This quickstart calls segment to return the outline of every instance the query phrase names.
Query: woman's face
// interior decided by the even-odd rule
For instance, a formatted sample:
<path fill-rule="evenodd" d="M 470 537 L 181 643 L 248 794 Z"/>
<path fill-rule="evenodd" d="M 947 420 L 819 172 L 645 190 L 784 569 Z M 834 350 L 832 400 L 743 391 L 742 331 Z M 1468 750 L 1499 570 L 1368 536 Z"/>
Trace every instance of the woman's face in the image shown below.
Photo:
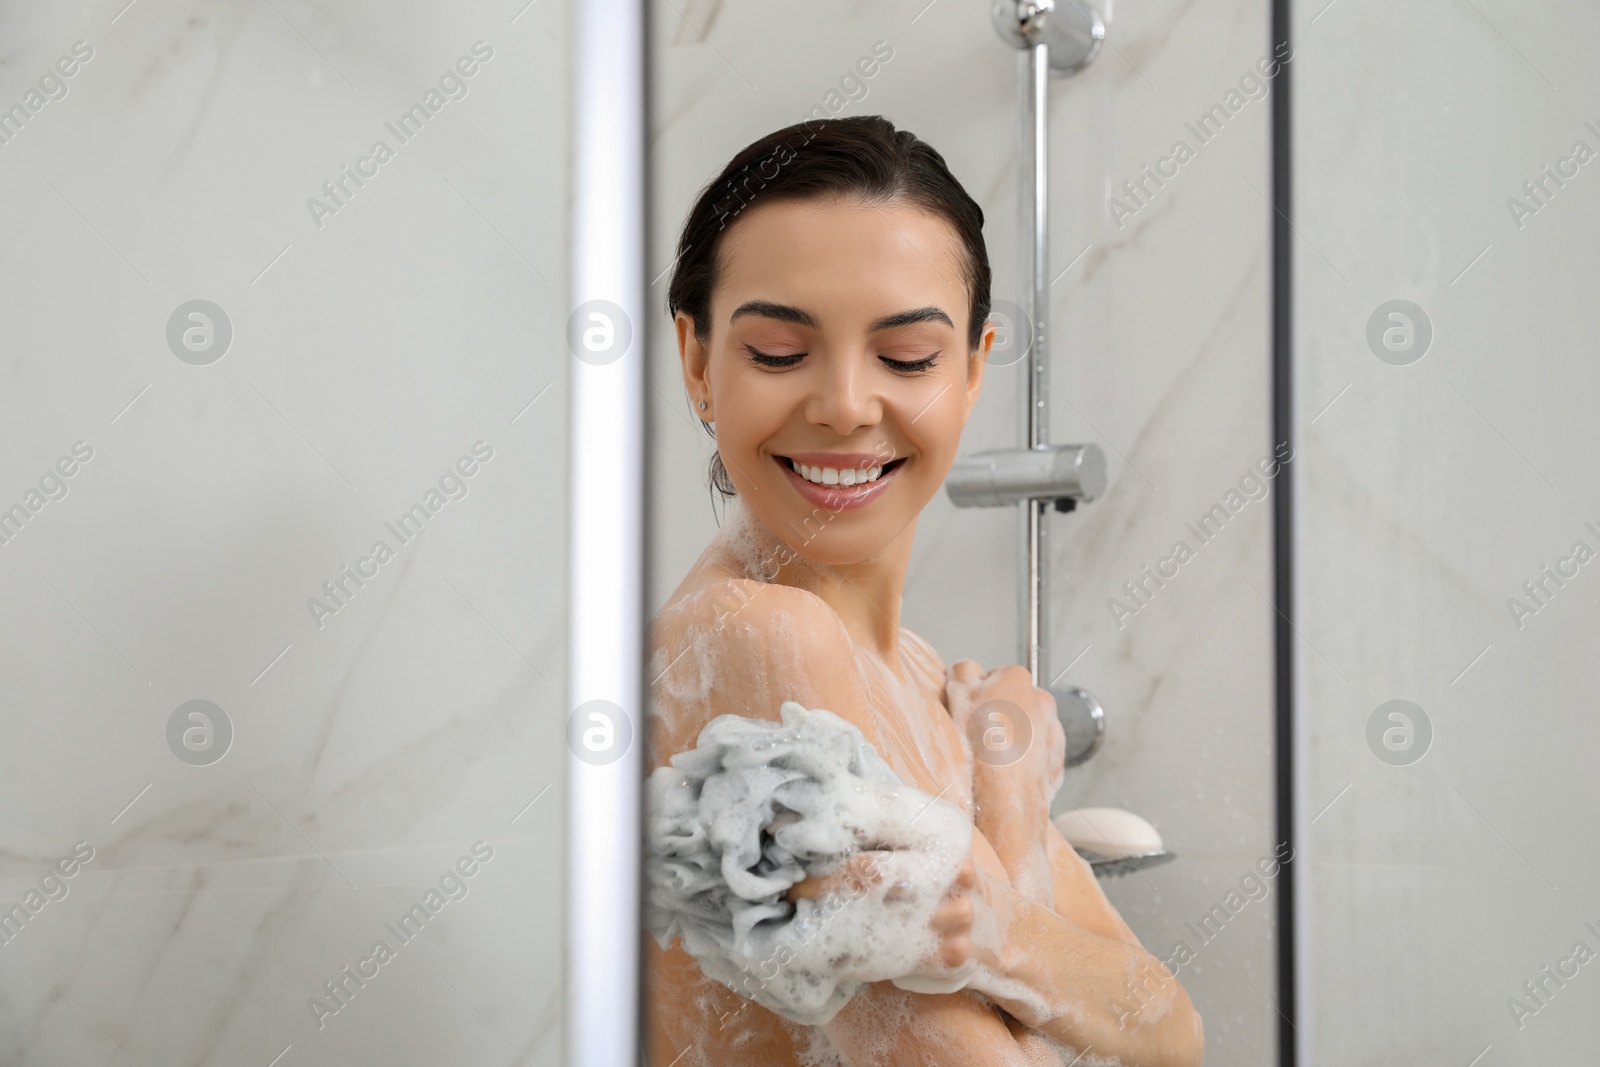
<path fill-rule="evenodd" d="M 767 202 L 743 211 L 722 241 L 708 346 L 698 344 L 689 315 L 676 316 L 680 350 L 691 399 L 708 405 L 696 414 L 715 423 L 717 448 L 744 504 L 763 525 L 795 551 L 820 563 L 843 564 L 875 559 L 908 528 L 945 480 L 976 397 L 995 328 L 986 325 L 976 354 L 966 344 L 969 295 L 963 279 L 963 250 L 953 226 L 940 217 L 904 203 L 867 205 L 835 199 Z"/>

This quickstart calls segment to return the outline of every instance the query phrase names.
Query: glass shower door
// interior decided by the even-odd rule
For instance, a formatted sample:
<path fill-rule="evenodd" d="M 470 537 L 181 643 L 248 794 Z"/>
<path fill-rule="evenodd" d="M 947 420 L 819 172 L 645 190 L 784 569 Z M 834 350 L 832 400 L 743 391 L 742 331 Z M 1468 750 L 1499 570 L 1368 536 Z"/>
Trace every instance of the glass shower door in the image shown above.
<path fill-rule="evenodd" d="M 1600 728 L 1594 647 L 1600 591 L 1600 502 L 1593 308 L 1600 270 L 1593 243 L 1600 230 L 1600 83 L 1586 48 L 1600 30 L 1600 12 L 1581 2 L 1364 5 L 1295 4 L 1294 223 L 1300 598 L 1297 668 L 1302 732 L 1302 1062 L 1536 1064 L 1592 1061 L 1600 980 L 1590 962 L 1600 950 L 1600 864 L 1589 846 L 1600 807 L 1592 769 Z"/>
<path fill-rule="evenodd" d="M 0 1062 L 310 1065 L 559 1061 L 564 742 L 566 368 L 566 8 L 356 4 L 170 5 L 116 1 L 84 5 L 6 5 L 7 74 L 0 83 L 0 587 L 0 810 L 6 811 L 0 901 Z"/>

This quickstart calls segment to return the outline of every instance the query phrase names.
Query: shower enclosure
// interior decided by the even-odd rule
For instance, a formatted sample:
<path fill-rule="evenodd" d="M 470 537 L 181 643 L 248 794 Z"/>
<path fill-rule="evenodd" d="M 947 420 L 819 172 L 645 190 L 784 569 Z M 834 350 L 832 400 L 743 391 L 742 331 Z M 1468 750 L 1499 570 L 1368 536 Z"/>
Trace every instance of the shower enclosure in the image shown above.
<path fill-rule="evenodd" d="M 1595 815 L 1592 643 L 1597 594 L 1585 586 L 1600 536 L 1590 408 L 1600 389 L 1583 331 L 1600 207 L 1586 176 L 1600 144 L 1594 75 L 1581 50 L 1600 25 L 1579 2 L 1392 5 L 1177 0 L 1104 9 L 1097 57 L 1073 76 L 1041 79 L 1049 201 L 1045 286 L 1032 298 L 1027 206 L 1013 195 L 1034 163 L 1018 153 L 1017 60 L 995 41 L 988 4 L 922 3 L 865 11 L 846 5 L 778 11 L 712 3 L 651 6 L 652 238 L 647 277 L 665 271 L 678 219 L 712 166 L 758 133 L 812 115 L 881 113 L 936 144 L 985 208 L 998 314 L 1026 324 L 1035 298 L 1049 338 L 1042 369 L 1002 338 L 949 489 L 924 512 L 905 594 L 905 620 L 950 659 L 1025 663 L 1036 644 L 1045 683 L 1091 691 L 1104 708 L 1098 751 L 1070 773 L 1055 810 L 1112 805 L 1149 818 L 1179 860 L 1102 883 L 1148 949 L 1178 967 L 1206 1022 L 1208 1063 L 1578 1062 L 1600 990 L 1582 959 L 1600 947 L 1596 865 L 1571 835 Z M 651 338 L 650 611 L 666 595 L 716 527 L 701 478 L 706 448 L 682 399 L 670 334 Z M 1042 395 L 1052 420 L 1041 436 L 1023 419 L 1021 447 L 1077 441 L 1103 452 L 1106 481 L 1063 516 L 1026 488 L 1077 476 L 1019 461 L 1018 411 L 1036 412 Z M 1037 628 L 1005 626 L 1030 586 L 1018 507 L 1047 522 Z M 875 46 L 894 55 L 869 78 L 854 63 Z"/>

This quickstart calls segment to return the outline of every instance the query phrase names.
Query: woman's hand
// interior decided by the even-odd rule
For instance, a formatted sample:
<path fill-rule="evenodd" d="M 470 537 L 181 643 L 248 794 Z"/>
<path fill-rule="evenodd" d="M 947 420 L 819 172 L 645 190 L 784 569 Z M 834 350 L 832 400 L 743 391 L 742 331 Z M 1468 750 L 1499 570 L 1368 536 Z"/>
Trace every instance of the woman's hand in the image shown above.
<path fill-rule="evenodd" d="M 867 888 L 882 882 L 883 872 L 880 859 L 889 853 L 885 850 L 868 850 L 850 854 L 835 871 L 822 875 L 809 875 L 793 885 L 784 896 L 788 900 L 827 898 L 830 894 L 852 899 L 860 897 Z"/>
<path fill-rule="evenodd" d="M 946 700 L 954 723 L 972 745 L 975 793 L 984 785 L 998 791 L 1027 790 L 1030 796 L 1038 785 L 1051 792 L 1059 785 L 1064 771 L 1065 735 L 1057 716 L 1054 696 L 1047 690 L 1034 686 L 1030 671 L 1017 664 L 985 672 L 978 663 L 970 659 L 956 662 L 947 673 Z"/>
<path fill-rule="evenodd" d="M 938 960 L 947 967 L 958 968 L 977 957 L 972 935 L 977 914 L 971 893 L 977 883 L 976 867 L 969 853 L 958 872 L 956 879 L 944 896 L 930 924 L 940 938 L 937 954 Z"/>
<path fill-rule="evenodd" d="M 934 954 L 938 965 L 956 969 L 978 956 L 971 937 L 977 913 L 971 894 L 977 883 L 976 867 L 969 853 L 935 910 L 929 924 L 938 936 L 938 946 Z M 870 889 L 883 881 L 885 870 L 881 860 L 890 853 L 880 850 L 870 850 L 853 854 L 834 871 L 826 875 L 808 876 L 792 886 L 785 896 L 788 900 L 825 898 L 832 893 L 851 901 L 859 899 Z M 885 900 L 895 900 L 901 887 L 891 885 L 885 893 Z"/>

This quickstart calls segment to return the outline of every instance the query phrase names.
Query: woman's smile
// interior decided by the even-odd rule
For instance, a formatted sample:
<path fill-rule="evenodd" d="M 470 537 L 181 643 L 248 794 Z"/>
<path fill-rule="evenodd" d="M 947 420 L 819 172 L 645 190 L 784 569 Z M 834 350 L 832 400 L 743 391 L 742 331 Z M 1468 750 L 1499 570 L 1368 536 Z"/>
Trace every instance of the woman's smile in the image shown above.
<path fill-rule="evenodd" d="M 774 459 L 795 491 L 810 503 L 833 512 L 863 507 L 872 502 L 887 489 L 909 457 L 900 457 L 884 463 L 879 454 L 843 453 L 797 453 L 789 456 L 775 455 Z"/>

